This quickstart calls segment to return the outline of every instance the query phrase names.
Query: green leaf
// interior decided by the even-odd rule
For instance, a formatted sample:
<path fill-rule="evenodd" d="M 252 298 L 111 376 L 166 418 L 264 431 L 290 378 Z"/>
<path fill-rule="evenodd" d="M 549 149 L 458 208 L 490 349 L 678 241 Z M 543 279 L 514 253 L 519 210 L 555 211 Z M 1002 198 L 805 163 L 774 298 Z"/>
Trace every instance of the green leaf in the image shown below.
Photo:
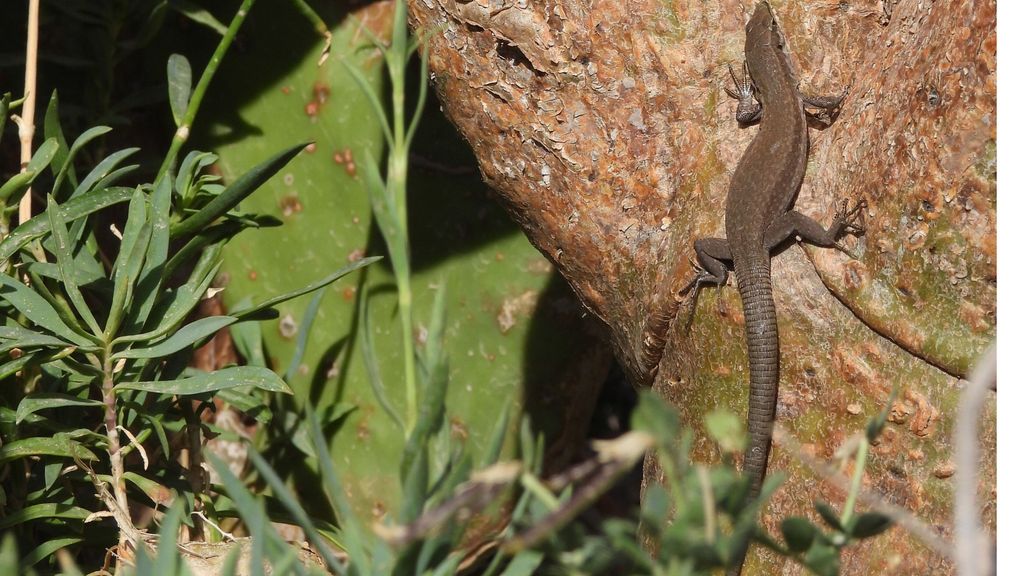
<path fill-rule="evenodd" d="M 222 36 L 227 32 L 228 28 L 207 10 L 188 0 L 170 0 L 168 5 L 172 8 L 193 21 L 209 28 Z"/>
<path fill-rule="evenodd" d="M 33 323 L 38 326 L 66 340 L 85 347 L 92 347 L 92 342 L 80 335 L 62 321 L 58 313 L 42 296 L 15 279 L 5 274 L 0 274 L 0 297 L 7 301 Z"/>
<path fill-rule="evenodd" d="M 100 183 L 111 175 L 120 163 L 137 152 L 140 148 L 127 148 L 113 153 L 105 158 L 97 164 L 75 189 L 72 193 L 71 197 L 76 197 L 88 192 L 95 188 L 99 188 Z"/>
<path fill-rule="evenodd" d="M 886 531 L 891 524 L 891 520 L 887 515 L 876 512 L 867 512 L 856 517 L 849 532 L 852 537 L 859 539 L 864 539 L 879 535 Z"/>
<path fill-rule="evenodd" d="M 218 253 L 218 247 L 210 247 L 211 249 L 204 252 L 199 261 L 195 266 L 188 282 L 168 293 L 163 301 L 158 302 L 158 306 L 152 316 L 160 320 L 159 326 L 145 333 L 121 336 L 113 340 L 114 344 L 130 342 L 148 341 L 165 336 L 183 321 L 203 297 L 216 275 L 220 262 L 216 260 Z"/>
<path fill-rule="evenodd" d="M 114 292 L 111 303 L 111 309 L 104 330 L 106 338 L 112 338 L 119 328 L 127 308 L 131 306 L 133 286 L 142 269 L 152 232 L 152 225 L 148 215 L 148 203 L 143 192 L 138 188 L 130 203 L 128 214 L 118 255 L 114 264 Z"/>
<path fill-rule="evenodd" d="M 27 166 L 25 171 L 13 176 L 0 187 L 0 202 L 6 202 L 10 199 L 17 200 L 31 186 L 35 179 L 45 168 L 51 162 L 59 147 L 55 138 L 49 138 L 40 145 Z"/>
<path fill-rule="evenodd" d="M 837 513 L 833 510 L 831 506 L 822 501 L 815 501 L 815 508 L 826 523 L 834 529 L 845 532 L 843 525 Z"/>
<path fill-rule="evenodd" d="M 793 552 L 801 553 L 809 549 L 819 532 L 815 525 L 805 518 L 799 517 L 791 517 L 783 520 L 780 527 L 787 546 Z"/>
<path fill-rule="evenodd" d="M 368 312 L 369 304 L 369 294 L 361 294 L 359 301 L 359 320 L 361 329 L 357 330 L 361 345 L 362 356 L 369 378 L 371 389 L 378 403 L 387 415 L 405 435 L 405 425 L 397 410 L 388 398 L 380 371 L 380 367 L 373 338 L 374 331 L 373 322 Z"/>
<path fill-rule="evenodd" d="M 883 430 L 887 422 L 900 388 L 899 386 L 894 386 L 891 391 L 884 409 L 869 420 L 865 435 L 868 441 L 872 442 L 878 438 Z"/>
<path fill-rule="evenodd" d="M 44 503 L 27 506 L 22 509 L 12 512 L 5 516 L 0 518 L 0 530 L 5 530 L 24 522 L 44 518 L 54 518 L 84 520 L 89 516 L 90 511 L 79 507 L 66 504 L 52 503 Z M 9 572 L 13 574 L 18 572 Z"/>
<path fill-rule="evenodd" d="M 365 537 L 359 520 L 352 509 L 332 458 L 327 447 L 327 442 L 323 434 L 322 427 L 314 410 L 307 410 L 308 418 L 307 424 L 316 451 L 318 464 L 326 487 L 326 494 L 334 510 L 336 520 L 344 529 L 349 560 L 358 575 L 370 575 L 370 565 L 364 547 Z"/>
<path fill-rule="evenodd" d="M 707 432 L 724 451 L 737 454 L 745 449 L 747 441 L 747 436 L 743 425 L 740 420 L 733 412 L 719 408 L 705 415 L 704 420 Z"/>
<path fill-rule="evenodd" d="M 93 334 L 99 338 L 102 332 L 77 283 L 75 262 L 73 257 L 71 244 L 65 223 L 61 217 L 59 207 L 52 195 L 48 195 L 48 206 L 46 211 L 50 222 L 51 231 L 54 242 L 53 248 L 65 291 L 78 314 L 86 323 Z"/>
<path fill-rule="evenodd" d="M 234 323 L 237 319 L 230 316 L 209 316 L 193 322 L 181 328 L 167 339 L 154 346 L 144 348 L 124 350 L 113 355 L 114 359 L 127 358 L 132 359 L 165 357 L 201 341 L 224 327 Z"/>
<path fill-rule="evenodd" d="M 346 573 L 345 567 L 339 562 L 317 530 L 313 522 L 294 496 L 287 488 L 284 482 L 265 459 L 250 445 L 248 452 L 250 461 L 274 492 L 277 498 L 293 516 L 295 520 L 303 529 L 307 537 L 335 574 L 342 574 Z"/>
<path fill-rule="evenodd" d="M 181 499 L 176 499 L 164 517 L 160 530 L 160 540 L 157 551 L 157 556 L 155 564 L 155 574 L 166 575 L 173 575 L 179 572 L 180 555 L 177 548 L 178 532 L 184 512 L 184 507 Z"/>
<path fill-rule="evenodd" d="M 167 64 L 167 74 L 169 101 L 173 118 L 176 126 L 181 126 L 186 114 L 192 90 L 192 72 L 190 64 L 185 56 L 176 53 L 169 56 Z"/>
<path fill-rule="evenodd" d="M 230 185 L 220 194 L 194 214 L 171 227 L 171 239 L 187 236 L 198 233 L 207 226 L 236 207 L 247 197 L 268 180 L 304 149 L 309 143 L 302 143 L 278 153 L 243 175 Z"/>
<path fill-rule="evenodd" d="M 649 391 L 645 391 L 640 394 L 637 406 L 632 415 L 632 429 L 645 431 L 653 435 L 659 445 L 668 445 L 675 441 L 681 429 L 679 417 L 676 411 L 654 393 Z"/>
<path fill-rule="evenodd" d="M 484 452 L 480 463 L 481 467 L 487 467 L 497 462 L 500 457 L 508 429 L 512 411 L 513 403 L 513 399 L 509 398 L 506 402 L 501 414 L 492 431 L 488 444 L 488 450 Z"/>
<path fill-rule="evenodd" d="M 45 409 L 58 408 L 70 406 L 84 407 L 97 406 L 104 406 L 103 401 L 88 399 L 84 399 L 65 394 L 55 393 L 40 393 L 29 395 L 23 398 L 18 405 L 16 416 L 16 424 L 20 424 L 30 415 Z"/>
<path fill-rule="evenodd" d="M 356 270 L 360 269 L 381 259 L 381 257 L 368 257 L 361 259 L 342 268 L 322 279 L 301 289 L 277 296 L 253 306 L 240 310 L 232 310 L 229 314 L 243 320 L 265 309 L 306 294 L 323 287 Z"/>
<path fill-rule="evenodd" d="M 240 354 L 245 358 L 248 365 L 262 366 L 266 368 L 267 364 L 263 349 L 262 335 L 260 331 L 259 323 L 253 321 L 232 324 L 229 329 L 234 343 Z M 248 301 L 243 306 L 249 306 Z"/>
<path fill-rule="evenodd" d="M 535 573 L 544 559 L 544 554 L 540 552 L 532 550 L 526 550 L 515 555 L 512 560 L 502 573 L 503 576 L 528 576 Z"/>
<path fill-rule="evenodd" d="M 814 543 L 807 553 L 803 561 L 804 565 L 815 574 L 819 576 L 839 576 L 839 557 L 838 550 L 819 540 Z"/>
<path fill-rule="evenodd" d="M 26 329 L 15 325 L 9 326 L 0 326 L 0 353 L 6 353 L 15 347 L 24 350 L 37 347 L 45 347 L 64 348 L 73 345 L 65 341 L 55 337 Z"/>
<path fill-rule="evenodd" d="M 237 389 L 231 388 L 227 388 L 218 391 L 216 396 L 231 406 L 239 410 L 263 424 L 268 424 L 271 420 L 271 411 L 263 399 Z"/>
<path fill-rule="evenodd" d="M 0 543 L 0 573 L 13 575 L 22 573 L 19 565 L 18 550 L 14 534 L 11 532 L 4 533 L 2 543 Z M 2 118 L 0 118 L 0 123 L 2 123 Z"/>
<path fill-rule="evenodd" d="M 60 206 L 60 215 L 65 222 L 71 222 L 107 207 L 130 200 L 134 192 L 133 188 L 114 187 L 96 191 L 74 198 Z M 42 236 L 49 232 L 49 221 L 47 215 L 40 214 L 19 226 L 0 242 L 0 264 L 4 264 L 19 250 L 33 240 Z"/>
<path fill-rule="evenodd" d="M 22 458 L 38 456 L 76 457 L 83 460 L 94 461 L 98 459 L 94 454 L 79 443 L 69 438 L 65 435 L 58 434 L 53 437 L 46 437 L 26 438 L 7 443 L 0 448 L 0 464 Z"/>
<path fill-rule="evenodd" d="M 55 179 L 53 187 L 53 194 L 58 195 L 64 180 L 67 176 L 69 170 L 73 170 L 74 159 L 81 149 L 91 141 L 111 131 L 111 127 L 101 126 L 96 126 L 85 131 L 77 138 L 71 146 Z"/>
<path fill-rule="evenodd" d="M 216 372 L 194 376 L 189 378 L 165 381 L 123 382 L 114 387 L 115 391 L 137 390 L 172 395 L 192 395 L 208 393 L 227 388 L 242 386 L 253 386 L 273 392 L 281 392 L 291 394 L 291 390 L 279 376 L 269 369 L 251 366 L 225 368 Z"/>
<path fill-rule="evenodd" d="M 79 536 L 66 536 L 53 538 L 41 544 L 20 560 L 20 570 L 24 570 L 49 557 L 59 550 L 85 541 L 85 537 Z"/>
<path fill-rule="evenodd" d="M 54 174 L 58 173 L 60 169 L 65 163 L 68 153 L 68 145 L 60 124 L 59 113 L 59 101 L 56 89 L 51 95 L 44 118 L 44 137 L 48 139 L 52 138 L 56 140 L 58 144 L 58 148 L 51 162 L 51 168 Z M 74 182 L 74 169 L 72 165 L 70 175 L 70 179 Z"/>
<path fill-rule="evenodd" d="M 307 305 L 297 332 L 295 342 L 295 349 L 293 353 L 291 361 L 283 377 L 287 381 L 291 381 L 302 365 L 302 359 L 305 353 L 307 343 L 310 331 L 314 325 L 319 307 L 325 293 L 325 288 L 320 288 L 314 292 L 313 296 Z"/>
<path fill-rule="evenodd" d="M 169 247 L 169 224 L 172 195 L 170 174 L 166 173 L 158 181 L 150 198 L 151 208 L 152 231 L 143 269 L 141 273 L 135 296 L 137 304 L 133 317 L 132 328 L 142 328 L 145 324 L 159 295 L 160 287 L 164 278 L 164 273 Z"/>

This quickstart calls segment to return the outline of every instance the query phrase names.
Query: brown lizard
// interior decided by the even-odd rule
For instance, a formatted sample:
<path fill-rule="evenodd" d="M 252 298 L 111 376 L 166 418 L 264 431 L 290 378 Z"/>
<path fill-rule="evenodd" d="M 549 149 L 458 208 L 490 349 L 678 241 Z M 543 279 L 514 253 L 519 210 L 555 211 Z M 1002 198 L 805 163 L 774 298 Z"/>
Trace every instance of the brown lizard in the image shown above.
<path fill-rule="evenodd" d="M 828 229 L 791 208 L 804 176 L 809 151 L 805 106 L 831 111 L 840 106 L 847 93 L 833 97 L 810 97 L 800 94 L 798 81 L 783 48 L 783 38 L 768 2 L 759 2 L 746 26 L 745 65 L 741 80 L 732 74 L 736 89 L 726 91 L 739 100 L 736 115 L 738 121 L 746 123 L 760 120 L 759 131 L 740 159 L 729 186 L 725 214 L 726 238 L 701 238 L 693 244 L 702 271 L 684 291 L 694 291 L 707 284 L 723 285 L 728 277 L 727 262 L 731 262 L 742 299 L 750 373 L 748 420 L 749 443 L 742 468 L 751 480 L 747 500 L 753 500 L 760 492 L 767 467 L 779 380 L 779 350 L 776 315 L 770 272 L 770 251 L 794 235 L 817 246 L 837 247 L 837 240 L 849 232 L 860 233 L 863 229 L 856 223 L 866 205 L 862 200 L 849 210 L 845 201 Z M 729 574 L 739 575 L 750 540 L 745 541 Z"/>

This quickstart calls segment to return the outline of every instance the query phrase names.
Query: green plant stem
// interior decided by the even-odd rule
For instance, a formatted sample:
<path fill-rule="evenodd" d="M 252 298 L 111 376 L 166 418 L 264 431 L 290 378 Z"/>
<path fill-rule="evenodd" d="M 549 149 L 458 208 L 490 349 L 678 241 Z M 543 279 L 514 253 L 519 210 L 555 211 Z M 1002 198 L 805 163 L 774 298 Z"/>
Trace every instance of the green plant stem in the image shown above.
<path fill-rule="evenodd" d="M 254 0 L 243 0 L 221 40 L 210 59 L 189 100 L 189 104 L 182 120 L 175 133 L 167 153 L 157 174 L 159 179 L 169 170 L 176 160 L 178 153 L 189 137 L 192 125 L 207 90 L 223 58 L 250 10 Z"/>
<path fill-rule="evenodd" d="M 111 466 L 112 486 L 116 504 L 121 510 L 110 510 L 118 518 L 128 517 L 129 512 L 124 477 L 124 467 L 117 424 L 117 405 L 113 379 L 115 363 L 112 358 L 112 347 L 108 345 L 103 352 L 103 380 L 102 389 L 105 417 L 104 423 L 108 444 L 108 452 Z M 127 542 L 129 533 L 123 527 L 119 526 L 119 549 L 123 549 Z"/>
<path fill-rule="evenodd" d="M 850 491 L 846 500 L 842 514 L 841 520 L 844 526 L 847 526 L 853 516 L 854 508 L 861 485 L 864 471 L 866 466 L 866 462 L 869 444 L 866 437 L 862 437 L 859 442 L 854 472 L 851 481 Z"/>
<path fill-rule="evenodd" d="M 413 335 L 411 269 L 408 236 L 407 201 L 408 145 L 406 138 L 405 113 L 405 90 L 404 86 L 406 57 L 404 20 L 404 3 L 400 2 L 396 6 L 396 21 L 390 48 L 385 57 L 392 84 L 392 146 L 389 153 L 387 181 L 387 192 L 394 203 L 400 241 L 405 244 L 403 261 L 394 263 L 404 346 L 404 354 L 406 393 L 406 429 L 411 432 L 414 427 L 418 406 L 418 388 L 416 380 L 415 343 Z"/>

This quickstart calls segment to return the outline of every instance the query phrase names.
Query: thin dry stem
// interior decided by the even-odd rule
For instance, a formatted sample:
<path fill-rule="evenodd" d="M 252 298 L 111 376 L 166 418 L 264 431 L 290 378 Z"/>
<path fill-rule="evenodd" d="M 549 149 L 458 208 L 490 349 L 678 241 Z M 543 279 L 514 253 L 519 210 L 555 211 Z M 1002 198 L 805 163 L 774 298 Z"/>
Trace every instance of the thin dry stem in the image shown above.
<path fill-rule="evenodd" d="M 993 573 L 992 561 L 993 556 L 989 536 L 982 527 L 978 512 L 977 495 L 977 480 L 980 457 L 978 446 L 978 424 L 990 389 L 994 389 L 996 381 L 996 347 L 995 342 L 972 372 L 963 391 L 959 407 L 955 435 L 957 477 L 954 508 L 957 564 L 959 573 L 963 576 L 986 576 Z"/>
<path fill-rule="evenodd" d="M 39 4 L 41 0 L 29 0 L 29 10 L 27 26 L 27 35 L 24 90 L 25 98 L 22 109 L 21 120 L 18 124 L 21 147 L 21 171 L 25 172 L 32 156 L 32 146 L 35 130 L 35 100 L 38 54 Z M 30 219 L 32 211 L 31 187 L 25 193 L 19 205 L 19 223 L 23 223 Z"/>

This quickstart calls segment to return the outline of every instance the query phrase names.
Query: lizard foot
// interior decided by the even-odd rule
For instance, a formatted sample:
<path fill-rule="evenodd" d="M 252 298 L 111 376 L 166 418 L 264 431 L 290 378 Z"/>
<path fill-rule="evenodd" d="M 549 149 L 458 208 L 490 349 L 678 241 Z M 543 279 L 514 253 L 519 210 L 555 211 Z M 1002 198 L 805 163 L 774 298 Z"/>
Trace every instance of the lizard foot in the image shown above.
<path fill-rule="evenodd" d="M 858 200 L 851 209 L 848 199 L 843 199 L 836 211 L 829 233 L 833 239 L 833 246 L 851 258 L 855 258 L 855 256 L 838 242 L 841 237 L 847 234 L 860 235 L 864 234 L 864 213 L 867 207 L 867 202 L 863 199 Z"/>
<path fill-rule="evenodd" d="M 742 74 L 739 78 L 730 63 L 728 67 L 734 88 L 724 87 L 727 94 L 738 101 L 735 116 L 736 120 L 743 124 L 750 124 L 759 120 L 762 114 L 762 107 L 757 98 L 756 90 L 748 71 L 746 63 L 744 63 Z"/>

